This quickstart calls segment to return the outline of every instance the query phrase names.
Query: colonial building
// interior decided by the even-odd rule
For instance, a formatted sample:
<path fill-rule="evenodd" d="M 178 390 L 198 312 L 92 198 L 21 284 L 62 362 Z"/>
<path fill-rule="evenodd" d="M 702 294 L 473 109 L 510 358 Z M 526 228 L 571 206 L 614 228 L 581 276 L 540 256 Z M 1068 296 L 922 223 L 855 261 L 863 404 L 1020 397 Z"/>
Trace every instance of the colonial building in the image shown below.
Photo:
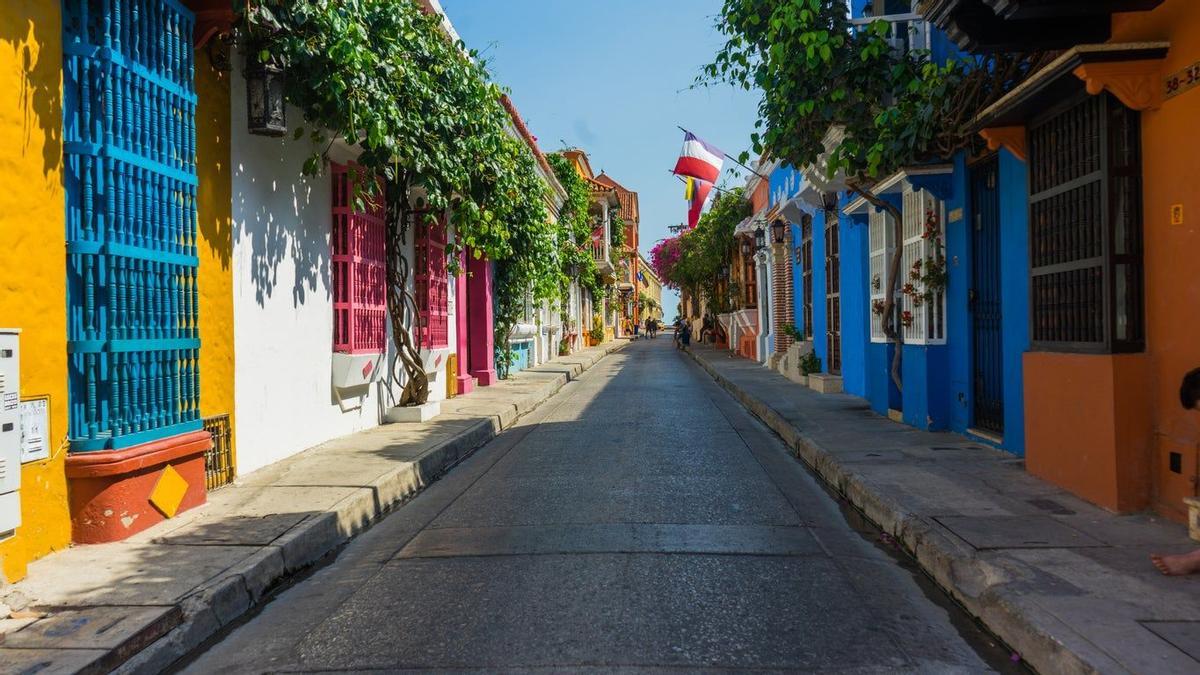
<path fill-rule="evenodd" d="M 1194 88 L 1200 60 L 1200 6 L 1188 0 L 1132 0 L 1058 3 L 1051 10 L 1029 1 L 1008 2 L 1004 12 L 957 0 L 924 0 L 919 9 L 967 50 L 1060 51 L 1060 56 L 974 120 L 993 153 L 972 164 L 965 207 L 981 238 L 996 238 L 999 257 L 1029 258 L 1014 274 L 1001 262 L 999 286 L 1012 311 L 1030 318 L 1018 358 L 1006 358 L 1004 386 L 1023 387 L 1025 465 L 1033 473 L 1111 510 L 1128 511 L 1149 507 L 1178 520 L 1186 514 L 1182 498 L 1197 495 L 1199 424 L 1178 402 L 1181 376 L 1200 364 L 1196 343 L 1200 289 L 1191 252 L 1200 247 L 1200 231 L 1190 222 L 1199 158 L 1190 130 L 1199 109 Z M 1007 328 L 1001 337 L 1005 355 L 1013 350 Z M 1008 438 L 1010 414 L 1006 406 L 1004 436 Z M 1006 326 L 1012 314 L 1006 306 L 1001 319 Z"/>

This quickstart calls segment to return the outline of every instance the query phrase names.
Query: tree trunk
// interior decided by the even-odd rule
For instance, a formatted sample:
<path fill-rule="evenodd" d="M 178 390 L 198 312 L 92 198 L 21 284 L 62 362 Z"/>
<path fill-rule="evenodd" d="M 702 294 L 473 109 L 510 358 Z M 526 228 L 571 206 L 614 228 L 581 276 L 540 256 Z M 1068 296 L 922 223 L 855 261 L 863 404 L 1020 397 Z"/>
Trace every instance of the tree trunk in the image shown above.
<path fill-rule="evenodd" d="M 387 219 L 386 268 L 388 289 L 387 302 L 393 340 L 396 350 L 396 361 L 389 370 L 389 384 L 399 384 L 403 375 L 403 388 L 395 403 L 401 406 L 426 404 L 429 396 L 429 380 L 422 363 L 417 342 L 411 330 L 419 318 L 416 299 L 408 288 L 411 265 L 402 253 L 407 231 L 407 218 L 411 210 L 408 201 L 408 180 L 399 176 L 387 185 L 385 199 Z"/>
<path fill-rule="evenodd" d="M 855 183 L 847 185 L 851 191 L 867 200 L 870 204 L 885 211 L 893 218 L 895 247 L 889 265 L 889 276 L 891 283 L 885 296 L 883 313 L 879 318 L 883 332 L 895 346 L 890 375 L 898 390 L 903 392 L 903 384 L 901 371 L 903 338 L 903 331 L 897 325 L 895 313 L 895 301 L 900 289 L 900 269 L 903 252 L 903 212 L 894 205 Z"/>

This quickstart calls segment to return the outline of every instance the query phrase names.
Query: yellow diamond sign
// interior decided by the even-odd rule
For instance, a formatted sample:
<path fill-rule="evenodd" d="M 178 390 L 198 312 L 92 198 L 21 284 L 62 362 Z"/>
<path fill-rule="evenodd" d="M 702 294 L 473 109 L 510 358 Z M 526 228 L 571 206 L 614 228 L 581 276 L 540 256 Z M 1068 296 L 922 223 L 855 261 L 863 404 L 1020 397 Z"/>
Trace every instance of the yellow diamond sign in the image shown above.
<path fill-rule="evenodd" d="M 168 518 L 172 518 L 176 513 L 186 493 L 189 486 L 185 479 L 171 465 L 167 465 L 161 475 L 150 495 L 149 500 L 154 506 Z"/>

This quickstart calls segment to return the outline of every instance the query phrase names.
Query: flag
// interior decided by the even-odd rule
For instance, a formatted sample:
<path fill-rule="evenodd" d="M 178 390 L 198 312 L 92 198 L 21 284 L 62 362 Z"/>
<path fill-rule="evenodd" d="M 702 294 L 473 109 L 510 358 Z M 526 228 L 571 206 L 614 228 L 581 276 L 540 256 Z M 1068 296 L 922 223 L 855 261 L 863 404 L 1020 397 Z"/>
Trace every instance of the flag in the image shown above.
<path fill-rule="evenodd" d="M 685 139 L 681 153 L 674 170 L 677 175 L 686 176 L 709 182 L 714 183 L 720 175 L 724 154 L 721 150 L 697 137 L 690 132 L 685 132 Z"/>
<path fill-rule="evenodd" d="M 713 185 L 710 181 L 696 180 L 688 212 L 688 229 L 694 229 L 698 222 L 701 212 L 708 201 Z"/>

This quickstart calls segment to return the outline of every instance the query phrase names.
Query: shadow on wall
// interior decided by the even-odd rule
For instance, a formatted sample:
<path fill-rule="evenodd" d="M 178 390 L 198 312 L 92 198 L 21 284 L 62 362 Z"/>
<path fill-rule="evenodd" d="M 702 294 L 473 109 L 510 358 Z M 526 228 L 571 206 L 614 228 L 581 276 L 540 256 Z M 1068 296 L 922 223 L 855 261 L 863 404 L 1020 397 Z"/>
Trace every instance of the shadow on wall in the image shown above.
<path fill-rule="evenodd" d="M 60 45 L 61 26 L 54 24 L 39 32 L 31 18 L 21 22 L 9 15 L 21 12 L 19 7 L 0 10 L 0 43 L 6 49 L 11 49 L 21 70 L 21 87 L 18 95 L 23 117 L 20 151 L 22 156 L 38 149 L 30 147 L 34 127 L 45 133 L 41 149 L 43 160 L 43 175 L 48 176 L 60 169 L 62 161 L 61 54 L 40 52 L 48 42 L 52 50 Z M 60 17 L 58 10 L 46 10 L 42 13 L 46 19 Z"/>
<path fill-rule="evenodd" d="M 332 297 L 330 241 L 331 220 L 328 197 L 318 198 L 317 191 L 330 189 L 325 176 L 311 177 L 300 175 L 301 163 L 283 146 L 297 141 L 252 139 L 253 148 L 248 154 L 256 162 L 251 171 L 242 162 L 234 166 L 235 245 L 244 246 L 249 242 L 250 258 L 248 262 L 258 304 L 263 307 L 275 294 L 281 282 L 279 278 L 281 263 L 288 257 L 292 266 L 291 293 L 294 308 L 304 305 L 310 293 L 323 293 L 319 297 L 328 302 Z"/>
<path fill-rule="evenodd" d="M 232 222 L 228 210 L 230 199 L 226 191 L 230 185 L 230 87 L 231 74 L 213 67 L 210 53 L 197 51 L 195 82 L 198 98 L 196 126 L 197 142 L 196 157 L 200 184 L 199 189 L 200 203 L 210 205 L 209 209 L 201 209 L 198 214 L 200 241 L 207 245 L 210 254 L 218 260 L 222 270 L 229 270 L 232 262 Z"/>

